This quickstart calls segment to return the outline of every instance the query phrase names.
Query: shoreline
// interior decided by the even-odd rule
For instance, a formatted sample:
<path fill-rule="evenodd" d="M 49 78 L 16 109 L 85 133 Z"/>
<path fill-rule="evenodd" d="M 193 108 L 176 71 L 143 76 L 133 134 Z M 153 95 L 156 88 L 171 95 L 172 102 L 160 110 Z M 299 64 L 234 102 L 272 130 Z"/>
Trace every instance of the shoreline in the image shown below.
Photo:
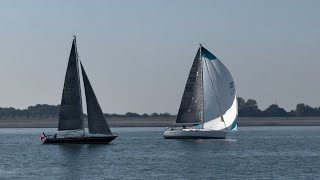
<path fill-rule="evenodd" d="M 238 126 L 298 126 L 320 126 L 320 117 L 238 117 Z M 175 124 L 175 117 L 162 118 L 154 118 L 150 117 L 142 118 L 131 117 L 133 118 L 107 118 L 108 123 L 110 127 L 180 127 L 184 124 Z M 57 128 L 58 124 L 58 118 L 20 118 L 16 119 L 0 119 L 0 128 Z M 87 127 L 87 123 L 85 123 L 85 127 Z"/>

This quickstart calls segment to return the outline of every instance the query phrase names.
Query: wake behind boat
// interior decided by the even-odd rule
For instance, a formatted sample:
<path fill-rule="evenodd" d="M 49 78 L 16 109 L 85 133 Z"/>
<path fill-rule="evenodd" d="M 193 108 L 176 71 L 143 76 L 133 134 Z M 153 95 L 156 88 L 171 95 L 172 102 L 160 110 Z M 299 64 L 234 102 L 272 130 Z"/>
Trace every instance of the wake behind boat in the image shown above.
<path fill-rule="evenodd" d="M 200 45 L 189 74 L 180 106 L 177 118 L 176 123 L 190 124 L 193 128 L 187 128 L 183 127 L 183 129 L 167 128 L 163 136 L 168 139 L 223 139 L 227 137 L 227 133 L 231 131 L 236 131 L 237 127 L 237 116 L 238 112 L 236 92 L 233 79 L 228 69 L 224 66 L 222 62 L 206 49 Z"/>
<path fill-rule="evenodd" d="M 66 73 L 60 109 L 58 129 L 58 133 L 51 135 L 47 135 L 43 133 L 41 136 L 41 140 L 44 144 L 71 143 L 82 143 L 107 144 L 117 137 L 117 136 L 112 133 L 105 119 L 102 111 L 92 87 L 82 64 L 78 59 L 78 56 L 76 44 L 76 37 L 74 37 L 69 59 L 68 65 Z M 79 62 L 80 62 L 86 98 L 87 109 L 88 117 L 88 126 L 89 132 L 87 135 L 84 128 L 84 121 L 82 105 L 82 101 L 80 83 L 79 66 Z"/>

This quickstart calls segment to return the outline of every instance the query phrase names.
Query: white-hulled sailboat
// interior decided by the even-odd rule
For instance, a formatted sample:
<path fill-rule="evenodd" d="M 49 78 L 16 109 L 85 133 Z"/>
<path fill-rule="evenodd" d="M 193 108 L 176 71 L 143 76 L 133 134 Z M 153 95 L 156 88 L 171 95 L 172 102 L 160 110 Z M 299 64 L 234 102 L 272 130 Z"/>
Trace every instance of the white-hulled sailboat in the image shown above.
<path fill-rule="evenodd" d="M 237 121 L 238 107 L 235 86 L 233 79 L 230 73 L 223 63 L 205 48 L 200 45 L 189 74 L 176 121 L 176 123 L 190 124 L 193 128 L 185 128 L 184 125 L 182 129 L 166 128 L 163 137 L 170 139 L 222 139 L 226 138 L 228 132 L 237 130 Z"/>

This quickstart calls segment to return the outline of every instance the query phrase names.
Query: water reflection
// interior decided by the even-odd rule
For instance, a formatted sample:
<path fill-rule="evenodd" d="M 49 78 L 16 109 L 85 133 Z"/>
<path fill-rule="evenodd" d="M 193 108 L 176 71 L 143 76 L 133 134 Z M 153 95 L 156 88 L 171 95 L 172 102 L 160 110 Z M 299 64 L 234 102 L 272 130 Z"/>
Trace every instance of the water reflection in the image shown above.
<path fill-rule="evenodd" d="M 83 156 L 81 153 L 82 149 L 84 148 L 83 145 L 77 144 L 59 144 L 58 146 L 58 150 L 60 162 L 60 168 L 62 168 L 60 171 L 63 179 L 78 179 L 81 177 L 81 173 L 83 165 L 82 158 L 83 160 Z"/>

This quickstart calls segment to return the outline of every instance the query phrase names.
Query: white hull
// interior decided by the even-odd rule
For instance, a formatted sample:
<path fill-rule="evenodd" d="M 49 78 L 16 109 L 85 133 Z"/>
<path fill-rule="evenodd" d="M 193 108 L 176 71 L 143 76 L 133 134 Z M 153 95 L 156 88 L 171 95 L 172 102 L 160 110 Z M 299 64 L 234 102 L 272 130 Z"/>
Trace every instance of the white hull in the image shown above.
<path fill-rule="evenodd" d="M 169 129 L 164 132 L 164 138 L 169 139 L 225 139 L 227 135 L 227 132 L 225 131 L 217 131 L 206 129 Z"/>

